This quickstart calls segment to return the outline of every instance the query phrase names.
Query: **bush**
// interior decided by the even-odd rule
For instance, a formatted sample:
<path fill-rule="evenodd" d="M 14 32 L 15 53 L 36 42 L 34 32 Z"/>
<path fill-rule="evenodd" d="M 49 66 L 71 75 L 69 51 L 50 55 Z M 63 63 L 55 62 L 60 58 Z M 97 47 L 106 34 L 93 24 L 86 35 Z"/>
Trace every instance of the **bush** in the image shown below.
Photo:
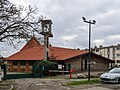
<path fill-rule="evenodd" d="M 49 75 L 48 74 L 48 71 L 51 70 L 56 70 L 57 68 L 57 63 L 55 62 L 50 61 L 46 60 L 42 61 L 39 61 L 35 62 L 34 67 L 36 67 L 36 71 L 37 73 L 41 72 L 41 69 L 43 74 L 45 76 Z"/>
<path fill-rule="evenodd" d="M 49 70 L 52 69 L 56 69 L 56 67 L 57 63 L 55 62 L 50 61 L 46 60 L 44 61 L 38 61 L 35 63 L 37 66 L 38 68 L 41 64 L 41 66 L 44 66 L 44 68 Z"/>

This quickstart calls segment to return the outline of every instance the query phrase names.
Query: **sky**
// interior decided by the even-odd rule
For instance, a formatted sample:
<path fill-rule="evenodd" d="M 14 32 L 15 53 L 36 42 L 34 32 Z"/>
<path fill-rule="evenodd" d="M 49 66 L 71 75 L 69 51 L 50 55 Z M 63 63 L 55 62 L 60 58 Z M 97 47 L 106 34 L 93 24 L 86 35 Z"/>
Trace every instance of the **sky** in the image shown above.
<path fill-rule="evenodd" d="M 51 19 L 53 23 L 52 28 L 52 32 L 54 36 L 51 38 L 50 39 L 50 43 L 54 46 L 69 48 L 75 49 L 77 48 L 84 49 L 88 48 L 88 24 L 84 22 L 83 23 L 82 17 L 85 17 L 87 21 L 88 20 L 95 20 L 97 24 L 93 25 L 91 31 L 92 31 L 91 40 L 91 45 L 92 47 L 101 45 L 105 46 L 114 45 L 120 44 L 120 0 L 9 0 L 12 2 L 18 5 L 18 4 L 22 5 L 26 7 L 29 5 L 34 6 L 38 8 L 38 11 L 37 16 L 38 16 L 42 15 L 46 17 L 46 19 Z M 3 56 L 7 57 L 21 49 L 25 43 L 24 44 L 20 44 L 17 49 L 15 49 L 11 46 L 9 46 L 6 44 L 0 44 L 0 49 Z"/>

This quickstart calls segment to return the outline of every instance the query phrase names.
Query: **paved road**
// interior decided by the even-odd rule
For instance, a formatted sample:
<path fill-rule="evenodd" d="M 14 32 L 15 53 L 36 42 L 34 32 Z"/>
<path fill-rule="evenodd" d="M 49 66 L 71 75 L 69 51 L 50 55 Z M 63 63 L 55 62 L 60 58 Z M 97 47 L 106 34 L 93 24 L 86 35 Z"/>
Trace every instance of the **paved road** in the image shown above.
<path fill-rule="evenodd" d="M 16 78 L 15 83 L 14 85 L 16 89 L 14 90 L 120 90 L 120 84 L 102 84 L 88 85 L 74 86 L 69 86 L 71 87 L 65 86 L 63 84 L 64 82 L 69 81 L 71 80 L 69 79 L 37 79 L 39 78 L 34 79 L 30 78 L 31 79 L 17 79 Z"/>
<path fill-rule="evenodd" d="M 17 90 L 67 90 L 71 88 L 69 87 L 63 86 L 62 83 L 66 80 L 60 79 L 37 79 L 39 78 L 34 79 L 30 78 L 32 79 L 19 79 L 15 80 L 15 84 L 16 82 L 15 87 Z"/>

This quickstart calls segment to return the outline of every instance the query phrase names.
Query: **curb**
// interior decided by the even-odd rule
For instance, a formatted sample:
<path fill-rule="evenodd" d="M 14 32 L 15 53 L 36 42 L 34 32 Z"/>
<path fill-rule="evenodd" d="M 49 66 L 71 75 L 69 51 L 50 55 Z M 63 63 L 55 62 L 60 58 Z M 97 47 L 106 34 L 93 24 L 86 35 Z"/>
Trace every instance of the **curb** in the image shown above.
<path fill-rule="evenodd" d="M 10 89 L 7 90 L 12 90 L 14 86 L 12 84 Z"/>
<path fill-rule="evenodd" d="M 62 83 L 62 85 L 70 88 L 74 88 L 72 86 L 68 85 L 67 85 L 64 83 L 66 82 Z"/>
<path fill-rule="evenodd" d="M 63 86 L 66 86 L 65 83 L 62 83 Z"/>

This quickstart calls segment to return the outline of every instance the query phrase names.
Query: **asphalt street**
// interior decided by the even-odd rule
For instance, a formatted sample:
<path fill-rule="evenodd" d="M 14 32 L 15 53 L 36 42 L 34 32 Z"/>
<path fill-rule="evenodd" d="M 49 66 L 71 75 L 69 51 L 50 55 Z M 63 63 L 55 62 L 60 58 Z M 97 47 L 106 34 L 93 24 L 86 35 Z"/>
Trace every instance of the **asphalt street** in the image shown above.
<path fill-rule="evenodd" d="M 72 80 L 70 79 L 49 79 L 43 78 L 45 79 L 41 79 L 35 78 L 37 79 L 33 78 L 28 78 L 30 79 L 15 79 L 14 82 L 14 86 L 15 90 L 120 90 L 120 84 L 101 84 L 103 83 L 99 84 L 85 85 L 69 86 L 64 86 L 63 83 Z"/>

